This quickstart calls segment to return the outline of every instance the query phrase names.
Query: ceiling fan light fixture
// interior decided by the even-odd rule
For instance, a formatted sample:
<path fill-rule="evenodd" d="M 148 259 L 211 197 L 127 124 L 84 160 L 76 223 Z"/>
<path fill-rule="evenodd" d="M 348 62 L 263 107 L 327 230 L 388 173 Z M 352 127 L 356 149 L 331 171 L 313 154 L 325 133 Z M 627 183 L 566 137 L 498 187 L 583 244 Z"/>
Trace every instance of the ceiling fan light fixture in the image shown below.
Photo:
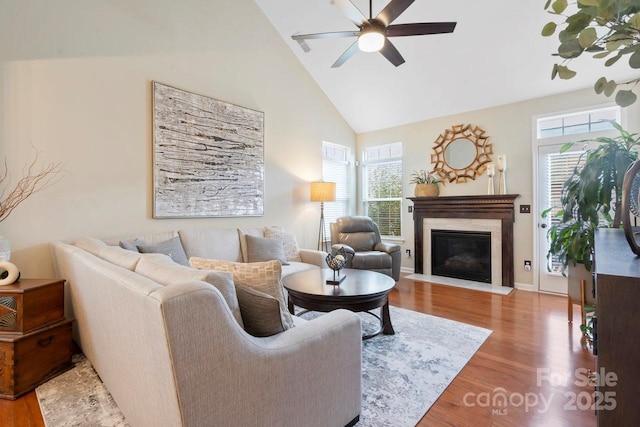
<path fill-rule="evenodd" d="M 375 52 L 380 50 L 384 45 L 385 41 L 385 37 L 381 29 L 375 28 L 371 28 L 369 29 L 362 30 L 361 34 L 358 37 L 358 46 L 361 51 L 368 52 Z"/>

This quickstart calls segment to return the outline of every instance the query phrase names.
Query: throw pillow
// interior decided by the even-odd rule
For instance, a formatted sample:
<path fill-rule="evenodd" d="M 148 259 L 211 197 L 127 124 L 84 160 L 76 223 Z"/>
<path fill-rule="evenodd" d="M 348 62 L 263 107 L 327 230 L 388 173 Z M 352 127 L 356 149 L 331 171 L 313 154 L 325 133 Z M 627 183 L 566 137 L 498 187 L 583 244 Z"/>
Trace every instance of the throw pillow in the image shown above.
<path fill-rule="evenodd" d="M 240 285 L 236 285 L 236 291 L 240 310 L 245 331 L 250 334 L 257 337 L 263 337 L 275 335 L 285 330 L 285 326 L 280 315 L 280 305 L 278 300 L 272 296 L 250 287 Z"/>
<path fill-rule="evenodd" d="M 146 245 L 146 242 L 137 238 L 132 241 L 119 241 L 119 245 L 121 248 L 135 252 L 140 252 L 137 246 L 140 245 Z"/>
<path fill-rule="evenodd" d="M 300 250 L 298 246 L 296 236 L 292 233 L 287 232 L 280 227 L 271 226 L 264 228 L 264 237 L 266 238 L 278 240 L 282 242 L 285 256 L 287 261 L 292 262 L 301 262 Z"/>
<path fill-rule="evenodd" d="M 281 281 L 281 271 L 282 267 L 280 262 L 274 260 L 266 262 L 248 263 L 239 263 L 227 261 L 191 257 L 189 261 L 192 267 L 200 269 L 219 270 L 232 272 L 235 285 L 246 286 L 267 294 L 277 299 L 279 306 L 279 316 L 284 326 L 285 330 L 294 327 L 293 320 L 288 310 Z M 267 316 L 268 312 L 263 314 Z"/>
<path fill-rule="evenodd" d="M 175 237 L 171 239 L 154 245 L 136 245 L 140 253 L 159 253 L 169 255 L 172 259 L 175 262 L 182 265 L 189 266 L 189 263 L 179 237 Z"/>
<path fill-rule="evenodd" d="M 250 235 L 246 235 L 247 250 L 248 262 L 252 263 L 255 262 L 261 262 L 273 260 L 278 260 L 284 265 L 288 265 L 285 255 L 282 242 L 278 240 L 264 238 Z"/>

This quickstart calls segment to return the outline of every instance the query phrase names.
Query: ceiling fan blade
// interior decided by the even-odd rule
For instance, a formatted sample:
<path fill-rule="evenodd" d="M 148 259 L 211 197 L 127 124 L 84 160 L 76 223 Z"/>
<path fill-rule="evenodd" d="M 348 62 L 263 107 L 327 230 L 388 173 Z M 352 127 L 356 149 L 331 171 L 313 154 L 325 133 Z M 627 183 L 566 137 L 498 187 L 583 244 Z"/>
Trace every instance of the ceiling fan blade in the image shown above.
<path fill-rule="evenodd" d="M 445 33 L 452 33 L 456 26 L 457 22 L 439 22 L 437 23 L 419 23 L 403 24 L 391 25 L 386 28 L 386 37 L 410 36 L 436 34 Z"/>
<path fill-rule="evenodd" d="M 349 19 L 357 26 L 360 27 L 364 23 L 369 21 L 356 6 L 349 0 L 333 0 L 333 2 L 342 12 Z"/>
<path fill-rule="evenodd" d="M 397 67 L 405 62 L 404 58 L 402 56 L 393 44 L 387 39 L 385 39 L 385 43 L 383 47 L 379 52 L 387 59 L 396 67 Z"/>
<path fill-rule="evenodd" d="M 303 50 L 306 53 L 310 52 L 311 49 L 304 39 L 298 39 L 296 40 Z"/>
<path fill-rule="evenodd" d="M 316 39 L 338 38 L 351 37 L 357 37 L 360 32 L 358 31 L 344 31 L 340 32 L 330 32 L 310 34 L 295 34 L 291 36 L 293 40 Z"/>
<path fill-rule="evenodd" d="M 377 15 L 376 19 L 382 22 L 386 27 L 390 24 L 410 6 L 415 0 L 393 0 Z"/>
<path fill-rule="evenodd" d="M 360 49 L 358 49 L 358 44 L 357 39 L 341 56 L 337 59 L 331 67 L 331 68 L 335 68 L 339 67 L 343 64 Z"/>

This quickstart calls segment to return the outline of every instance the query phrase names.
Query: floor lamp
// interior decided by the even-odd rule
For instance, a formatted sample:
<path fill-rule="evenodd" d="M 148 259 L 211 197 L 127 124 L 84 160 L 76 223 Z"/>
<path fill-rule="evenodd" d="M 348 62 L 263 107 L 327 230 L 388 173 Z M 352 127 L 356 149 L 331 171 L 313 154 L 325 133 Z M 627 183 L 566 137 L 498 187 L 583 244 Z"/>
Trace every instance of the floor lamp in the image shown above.
<path fill-rule="evenodd" d="M 311 183 L 311 193 L 310 200 L 313 202 L 320 202 L 321 210 L 318 240 L 318 250 L 324 250 L 324 243 L 326 239 L 324 215 L 324 202 L 335 201 L 336 185 L 334 182 L 329 182 L 319 181 Z"/>

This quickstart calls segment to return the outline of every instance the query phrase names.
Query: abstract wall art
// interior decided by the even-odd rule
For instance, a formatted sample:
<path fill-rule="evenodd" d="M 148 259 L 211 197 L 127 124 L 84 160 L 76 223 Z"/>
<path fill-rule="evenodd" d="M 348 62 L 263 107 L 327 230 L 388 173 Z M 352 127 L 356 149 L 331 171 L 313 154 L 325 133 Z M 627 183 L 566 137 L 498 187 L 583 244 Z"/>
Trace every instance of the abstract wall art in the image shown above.
<path fill-rule="evenodd" d="M 154 218 L 262 216 L 264 207 L 264 113 L 171 87 L 157 82 L 153 82 L 153 144 Z"/>

